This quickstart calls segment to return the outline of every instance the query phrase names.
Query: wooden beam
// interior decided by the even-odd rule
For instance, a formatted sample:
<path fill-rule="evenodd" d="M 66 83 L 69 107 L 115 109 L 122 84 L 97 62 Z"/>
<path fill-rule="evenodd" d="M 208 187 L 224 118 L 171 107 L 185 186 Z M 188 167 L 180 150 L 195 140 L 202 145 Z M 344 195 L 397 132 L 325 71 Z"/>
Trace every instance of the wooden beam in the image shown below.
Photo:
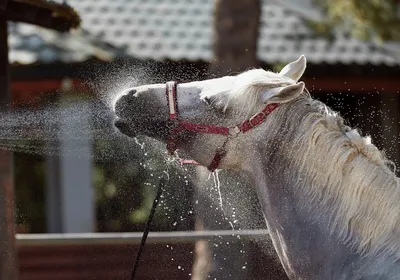
<path fill-rule="evenodd" d="M 392 78 L 376 78 L 350 77 L 318 78 L 314 78 L 306 77 L 300 80 L 305 82 L 307 89 L 315 93 L 318 93 L 318 91 L 325 92 L 343 92 L 347 91 L 360 93 L 365 92 L 365 93 L 369 92 L 394 93 L 398 93 L 400 89 L 398 79 Z"/>
<path fill-rule="evenodd" d="M 7 6 L 8 0 L 0 0 L 0 12 L 4 12 L 6 10 Z"/>
<path fill-rule="evenodd" d="M 44 1 L 12 0 L 8 2 L 7 8 L 5 11 L 5 15 L 7 20 L 11 21 L 28 23 L 62 32 L 66 32 L 72 29 L 79 27 L 81 21 L 79 16 L 74 9 L 66 4 L 60 4 L 50 1 Z"/>
<path fill-rule="evenodd" d="M 11 92 L 16 91 L 24 91 L 31 92 L 32 95 L 31 98 L 35 98 L 34 94 L 36 94 L 39 92 L 48 92 L 60 90 L 62 87 L 62 79 L 56 79 L 52 80 L 51 79 L 47 80 L 34 80 L 16 81 L 11 83 Z M 72 85 L 73 90 L 81 90 L 90 91 L 88 85 L 77 79 L 71 79 Z"/>
<path fill-rule="evenodd" d="M 400 122 L 400 93 L 395 95 L 380 95 L 381 101 L 379 105 L 381 110 L 386 113 L 382 116 L 380 116 L 381 132 L 383 135 L 383 148 L 387 157 L 391 160 L 395 162 L 397 167 L 397 175 L 400 175 L 400 169 L 399 171 L 400 161 Z"/>
<path fill-rule="evenodd" d="M 327 92 L 349 92 L 359 94 L 377 92 L 390 95 L 399 93 L 398 82 L 395 78 L 371 78 L 365 79 L 356 77 L 330 78 L 312 78 L 306 77 L 302 79 L 306 84 L 306 86 L 311 92 L 314 95 L 320 92 L 325 94 Z M 62 79 L 48 79 L 46 80 L 19 80 L 11 82 L 12 103 L 14 107 L 25 106 L 30 106 L 35 107 L 36 103 L 32 101 L 36 99 L 39 102 L 42 97 L 44 97 L 49 94 L 60 92 L 62 85 Z M 85 92 L 86 94 L 93 95 L 93 90 L 85 83 L 78 79 L 72 79 L 73 87 L 77 92 Z M 41 97 L 38 100 L 38 94 Z"/>
<path fill-rule="evenodd" d="M 17 261 L 17 256 L 15 246 L 15 214 L 14 197 L 13 174 L 13 156 L 11 152 L 4 150 L 0 150 L 0 241 L 0 280 L 15 280 L 18 278 Z M 5 112 L 9 110 L 10 97 L 9 86 L 9 73 L 8 50 L 8 34 L 7 21 L 4 15 L 0 15 L 0 112 Z"/>
<path fill-rule="evenodd" d="M 40 104 L 41 100 L 47 96 L 55 93 L 62 94 L 60 90 L 62 86 L 62 80 L 34 80 L 32 81 L 16 81 L 11 83 L 12 103 L 12 108 L 25 107 L 34 107 Z M 84 93 L 88 95 L 92 95 L 93 91 L 88 86 L 88 85 L 79 80 L 75 79 L 72 82 L 73 92 Z"/>

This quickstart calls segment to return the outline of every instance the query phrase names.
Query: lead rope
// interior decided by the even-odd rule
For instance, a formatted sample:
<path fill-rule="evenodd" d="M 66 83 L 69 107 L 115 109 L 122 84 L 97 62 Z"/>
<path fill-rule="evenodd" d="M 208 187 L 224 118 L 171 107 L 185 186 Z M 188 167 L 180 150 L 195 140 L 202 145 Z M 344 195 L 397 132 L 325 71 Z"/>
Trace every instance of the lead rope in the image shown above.
<path fill-rule="evenodd" d="M 163 190 L 167 179 L 165 177 L 161 177 L 161 179 L 159 183 L 157 192 L 155 197 L 153 203 L 148 219 L 146 223 L 141 241 L 140 245 L 131 274 L 130 280 L 134 280 L 135 279 L 135 275 L 140 261 L 141 256 L 143 252 L 147 237 L 150 230 L 150 225 L 161 196 Z"/>

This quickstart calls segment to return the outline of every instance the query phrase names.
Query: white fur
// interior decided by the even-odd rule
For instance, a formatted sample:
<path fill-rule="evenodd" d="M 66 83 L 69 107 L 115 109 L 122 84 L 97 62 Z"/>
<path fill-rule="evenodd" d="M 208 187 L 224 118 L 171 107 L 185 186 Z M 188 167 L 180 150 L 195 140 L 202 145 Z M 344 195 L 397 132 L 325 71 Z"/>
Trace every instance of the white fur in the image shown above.
<path fill-rule="evenodd" d="M 370 137 L 362 137 L 356 130 L 352 130 L 344 125 L 342 119 L 323 104 L 308 97 L 304 96 L 292 103 L 282 107 L 276 111 L 271 120 L 285 127 L 285 133 L 280 135 L 278 130 L 275 135 L 285 150 L 283 156 L 274 163 L 280 166 L 285 165 L 288 173 L 296 171 L 292 174 L 301 174 L 301 180 L 297 180 L 293 188 L 302 196 L 306 195 L 307 206 L 323 215 L 330 216 L 331 232 L 338 231 L 341 239 L 354 247 L 360 252 L 366 255 L 375 255 L 382 252 L 400 254 L 400 180 L 395 175 L 391 167 L 393 166 L 371 142 Z M 288 155 L 292 155 L 289 164 L 286 160 Z"/>
<path fill-rule="evenodd" d="M 298 60 L 295 61 L 288 64 L 281 70 L 279 74 L 282 76 L 285 76 L 294 80 L 294 81 L 298 81 L 300 79 L 304 72 L 306 68 L 306 59 L 304 55 L 301 55 Z"/>
<path fill-rule="evenodd" d="M 306 90 L 301 97 L 293 96 L 294 101 L 280 106 L 266 121 L 276 129 L 268 129 L 268 135 L 281 143 L 283 155 L 274 164 L 278 166 L 286 166 L 285 174 L 302 174 L 301 180 L 295 180 L 296 184 L 291 187 L 301 195 L 306 195 L 309 199 L 304 199 L 309 207 L 329 217 L 332 232 L 338 232 L 341 239 L 365 255 L 375 255 L 383 252 L 397 254 L 400 258 L 400 180 L 394 175 L 393 165 L 371 142 L 370 137 L 363 137 L 356 131 L 344 125 L 342 118 L 319 101 L 311 99 Z M 224 89 L 222 95 L 220 89 L 211 87 L 202 93 L 203 96 L 214 96 L 225 101 L 225 109 L 234 110 L 241 119 L 260 111 L 267 100 L 261 94 L 267 90 L 272 96 L 287 86 L 293 86 L 296 82 L 297 76 L 286 77 L 292 71 L 290 66 L 285 75 L 268 72 L 261 69 L 250 70 L 237 76 L 234 82 Z M 302 73 L 302 68 L 296 67 L 296 73 Z M 285 127 L 284 133 L 280 128 Z"/>

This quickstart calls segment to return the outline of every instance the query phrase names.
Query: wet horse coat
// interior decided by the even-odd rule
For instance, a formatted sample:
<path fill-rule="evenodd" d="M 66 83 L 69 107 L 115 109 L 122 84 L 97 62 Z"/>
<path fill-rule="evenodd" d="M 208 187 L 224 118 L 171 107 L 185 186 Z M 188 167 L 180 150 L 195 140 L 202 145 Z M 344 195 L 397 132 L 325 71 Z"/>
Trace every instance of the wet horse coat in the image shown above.
<path fill-rule="evenodd" d="M 196 123 L 229 126 L 239 123 L 259 112 L 268 104 L 275 103 L 280 106 L 271 113 L 261 125 L 228 141 L 226 145 L 226 153 L 219 168 L 239 170 L 250 180 L 256 189 L 273 243 L 287 275 L 292 279 L 400 279 L 400 180 L 394 174 L 391 164 L 371 142 L 369 137 L 363 137 L 356 131 L 344 125 L 341 118 L 322 103 L 311 98 L 302 82 L 298 82 L 306 67 L 306 61 L 303 55 L 296 61 L 289 64 L 278 74 L 258 69 L 250 70 L 239 75 L 177 85 L 178 101 L 182 119 Z M 142 86 L 129 90 L 116 98 L 114 107 L 117 118 L 115 125 L 123 133 L 131 137 L 141 133 L 166 142 L 168 137 L 167 119 L 168 113 L 164 84 Z M 221 135 L 204 134 L 187 131 L 178 135 L 177 146 L 191 155 L 193 159 L 205 166 L 209 165 L 217 148 L 227 139 Z"/>

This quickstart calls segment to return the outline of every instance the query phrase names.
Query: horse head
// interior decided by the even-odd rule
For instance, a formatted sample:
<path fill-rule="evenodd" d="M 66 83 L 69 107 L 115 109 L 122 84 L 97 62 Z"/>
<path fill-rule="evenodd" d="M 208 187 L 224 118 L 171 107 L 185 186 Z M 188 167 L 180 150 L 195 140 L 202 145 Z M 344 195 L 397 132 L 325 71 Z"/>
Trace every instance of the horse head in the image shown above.
<path fill-rule="evenodd" d="M 174 137 L 176 148 L 184 150 L 195 160 L 208 167 L 215 157 L 216 151 L 222 147 L 227 150 L 217 167 L 222 168 L 241 168 L 245 160 L 249 159 L 248 154 L 252 140 L 259 131 L 266 129 L 255 128 L 243 133 L 237 131 L 243 123 L 259 113 L 269 104 L 273 104 L 277 107 L 283 103 L 287 103 L 299 96 L 304 91 L 304 82 L 298 82 L 306 68 L 306 58 L 302 56 L 297 60 L 288 64 L 278 74 L 260 69 L 252 69 L 235 76 L 226 76 L 221 78 L 171 85 L 172 89 L 176 91 L 171 98 L 176 100 L 169 100 L 165 84 L 154 84 L 135 87 L 127 90 L 117 97 L 114 103 L 114 110 L 117 117 L 115 125 L 119 131 L 128 136 L 145 135 L 166 142 L 171 136 L 171 110 L 176 110 L 176 119 L 192 126 L 188 125 L 179 131 Z M 217 128 L 226 128 L 225 133 L 212 133 L 222 131 Z"/>

